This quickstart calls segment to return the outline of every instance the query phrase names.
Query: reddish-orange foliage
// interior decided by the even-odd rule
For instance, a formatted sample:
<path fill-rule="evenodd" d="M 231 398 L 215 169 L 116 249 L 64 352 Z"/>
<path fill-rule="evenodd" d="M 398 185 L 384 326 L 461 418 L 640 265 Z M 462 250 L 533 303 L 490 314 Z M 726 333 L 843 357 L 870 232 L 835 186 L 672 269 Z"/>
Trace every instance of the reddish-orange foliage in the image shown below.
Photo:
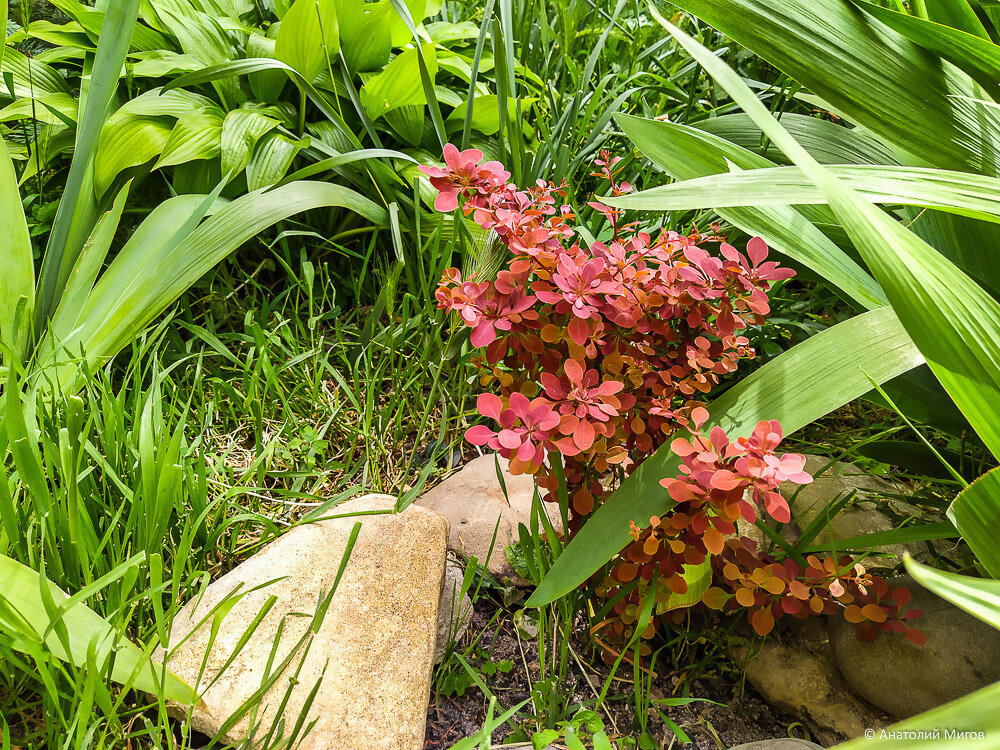
<path fill-rule="evenodd" d="M 655 237 L 622 222 L 619 210 L 591 202 L 610 224 L 610 240 L 582 246 L 575 236 L 573 209 L 555 204 L 565 187 L 541 181 L 529 189 L 519 189 L 499 162 L 485 162 L 478 150 L 460 151 L 450 144 L 445 147 L 445 168 L 421 167 L 439 193 L 434 206 L 442 212 L 460 207 L 482 227 L 496 232 L 511 254 L 494 281 L 462 278 L 458 269 L 447 270 L 436 293 L 440 307 L 457 313 L 472 330 L 471 344 L 484 349 L 481 384 L 496 386 L 497 393 L 482 393 L 477 410 L 495 424 L 469 428 L 466 438 L 508 457 L 512 473 L 533 473 L 547 500 L 556 500 L 562 481 L 570 502 L 570 533 L 574 532 L 620 481 L 679 430 L 690 429 L 693 439 L 675 438 L 671 448 L 683 459 L 682 475 L 662 481 L 675 506 L 641 530 L 633 524 L 633 542 L 622 552 L 600 590 L 609 596 L 635 581 L 632 591 L 617 602 L 615 632 L 632 622 L 648 594 L 664 604 L 671 593 L 685 593 L 684 566 L 703 563 L 708 555 L 721 568 L 702 602 L 712 608 L 746 607 L 756 631 L 766 634 L 779 616 L 827 612 L 838 601 L 866 628 L 896 629 L 906 618 L 869 592 L 878 590 L 870 578 L 844 577 L 835 567 L 819 578 L 791 563 L 757 555 L 733 535 L 738 517 L 753 523 L 758 506 L 779 523 L 791 520 L 788 505 L 777 491 L 780 481 L 809 482 L 802 456 L 775 454 L 782 433 L 778 422 L 760 422 L 750 436 L 731 442 L 718 426 L 704 436 L 698 432 L 708 416 L 702 404 L 713 387 L 743 359 L 755 355 L 741 329 L 762 323 L 769 312 L 769 283 L 795 274 L 766 259 L 768 250 L 761 238 L 752 238 L 743 254 L 717 236 L 663 230 Z M 594 176 L 607 181 L 612 195 L 626 195 L 632 187 L 616 179 L 616 158 L 602 151 Z M 719 243 L 717 256 L 700 247 Z"/>

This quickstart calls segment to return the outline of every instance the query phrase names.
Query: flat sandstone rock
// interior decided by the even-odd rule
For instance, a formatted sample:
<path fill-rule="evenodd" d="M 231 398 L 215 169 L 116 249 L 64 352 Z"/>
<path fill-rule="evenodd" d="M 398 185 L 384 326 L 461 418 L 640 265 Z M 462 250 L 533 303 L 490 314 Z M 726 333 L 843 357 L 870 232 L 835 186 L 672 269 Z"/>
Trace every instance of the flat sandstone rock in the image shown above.
<path fill-rule="evenodd" d="M 508 460 L 493 453 L 473 459 L 438 485 L 416 500 L 415 504 L 431 509 L 445 516 L 450 522 L 449 548 L 465 559 L 474 556 L 494 575 L 502 579 L 509 578 L 521 585 L 527 584 L 518 576 L 506 555 L 506 547 L 518 541 L 518 526 L 521 522 L 530 529 L 531 508 L 534 491 L 534 478 L 530 475 L 510 475 Z M 561 530 L 558 507 L 547 504 L 546 511 L 556 530 Z M 497 477 L 497 461 L 503 474 L 506 496 Z M 497 538 L 489 555 L 495 532 Z"/>
<path fill-rule="evenodd" d="M 291 734 L 312 690 L 319 684 L 305 723 L 316 722 L 297 748 L 301 750 L 419 750 L 423 745 L 449 525 L 440 514 L 412 505 L 400 514 L 379 514 L 325 520 L 295 528 L 209 586 L 203 598 L 188 603 L 174 621 L 169 643 L 178 644 L 234 590 L 249 591 L 227 614 L 209 650 L 212 616 L 171 654 L 166 665 L 203 693 L 204 707 L 193 711 L 192 727 L 212 737 L 243 704 L 256 706 L 255 729 L 248 712 L 222 736 L 229 743 L 253 735 L 255 746 L 262 746 L 276 720 L 283 717 L 286 739 Z M 328 611 L 310 642 L 307 636 L 322 595 L 332 587 L 353 526 L 359 520 L 363 526 Z M 370 494 L 336 507 L 331 514 L 385 511 L 394 508 L 394 498 Z M 276 601 L 218 681 L 212 681 L 238 649 L 240 639 L 271 597 Z M 270 660 L 279 678 L 257 699 Z M 186 706 L 172 705 L 172 714 L 186 716 Z"/>

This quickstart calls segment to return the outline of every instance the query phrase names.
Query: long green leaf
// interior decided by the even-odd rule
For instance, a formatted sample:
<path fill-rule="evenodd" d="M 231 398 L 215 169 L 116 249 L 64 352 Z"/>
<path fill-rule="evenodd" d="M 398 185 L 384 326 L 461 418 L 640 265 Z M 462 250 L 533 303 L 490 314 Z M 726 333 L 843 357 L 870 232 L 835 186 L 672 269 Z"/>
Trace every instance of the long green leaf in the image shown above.
<path fill-rule="evenodd" d="M 784 153 L 806 172 L 823 193 L 888 296 L 901 321 L 933 371 L 988 448 L 1000 458 L 1000 420 L 996 417 L 1000 400 L 1000 304 L 971 279 L 928 244 L 850 189 L 812 158 L 782 127 L 735 72 L 699 43 L 662 18 L 660 22 L 757 123 Z"/>
<path fill-rule="evenodd" d="M 41 595 L 40 586 L 46 586 L 51 599 L 64 607 L 70 598 L 54 584 L 41 578 L 37 572 L 8 557 L 0 555 L 0 578 L 4 583 L 0 596 L 33 630 L 37 639 L 43 636 L 45 645 L 56 657 L 80 667 L 86 666 L 88 647 L 96 644 L 98 663 L 102 668 L 106 667 L 114 651 L 114 663 L 109 676 L 115 681 L 154 694 L 162 694 L 167 699 L 188 703 L 198 701 L 197 695 L 191 687 L 171 672 L 153 662 L 135 645 L 119 636 L 115 629 L 82 602 L 70 603 L 60 619 L 68 637 L 68 651 L 62 640 L 51 630 L 52 624 Z M 17 644 L 20 628 L 0 617 L 0 629 L 7 630 Z"/>
<path fill-rule="evenodd" d="M 995 174 L 1000 158 L 1000 118 L 986 107 L 960 98 L 975 95 L 975 83 L 963 72 L 862 13 L 848 0 L 674 0 L 674 4 L 697 16 L 763 58 L 826 101 L 844 116 L 932 166 Z"/>
<path fill-rule="evenodd" d="M 78 363 L 65 361 L 68 354 L 77 355 L 81 347 L 92 362 L 102 362 L 114 355 L 172 303 L 190 286 L 225 257 L 263 230 L 292 215 L 316 208 L 338 206 L 355 212 L 381 226 L 387 222 L 387 212 L 354 191 L 336 184 L 301 181 L 268 190 L 257 190 L 228 203 L 178 243 L 169 242 L 183 216 L 192 212 L 202 200 L 202 196 L 180 196 L 162 206 L 145 220 L 98 281 L 80 316 L 81 324 L 67 340 L 59 342 L 61 350 L 50 354 L 47 365 L 50 369 L 39 377 L 55 380 L 64 389 L 74 389 Z"/>
<path fill-rule="evenodd" d="M 851 0 L 865 11 L 908 39 L 951 62 L 965 71 L 996 98 L 1000 93 L 1000 50 L 988 37 L 980 24 L 979 29 L 983 31 L 982 35 L 974 35 L 964 30 L 890 10 L 863 0 Z"/>
<path fill-rule="evenodd" d="M 5 141 L 0 150 L 0 239 L 0 296 L 0 340 L 11 348 L 19 358 L 24 351 L 31 325 L 31 314 L 34 303 L 34 269 L 31 243 L 17 182 L 17 177 Z M 16 322 L 17 309 L 23 298 L 23 318 Z"/>
<path fill-rule="evenodd" d="M 1000 580 L 980 579 L 937 570 L 908 558 L 905 561 L 906 569 L 918 582 L 938 595 L 994 627 L 1000 629 Z"/>
<path fill-rule="evenodd" d="M 884 729 L 872 729 L 873 739 L 860 738 L 846 743 L 836 745 L 834 750 L 984 750 L 995 746 L 989 739 L 1000 734 L 1000 713 L 996 710 L 1000 702 L 1000 683 L 995 683 L 969 695 Z"/>
<path fill-rule="evenodd" d="M 1000 578 L 1000 547 L 997 543 L 997 534 L 1000 529 L 1000 469 L 994 469 L 979 478 L 960 493 L 949 509 L 948 514 L 978 559 L 989 574 L 995 578 Z M 995 418 L 1000 418 L 1000 404 L 994 411 Z"/>
<path fill-rule="evenodd" d="M 851 128 L 817 117 L 785 112 L 781 117 L 781 122 L 793 137 L 818 161 L 825 164 L 899 164 L 898 156 L 893 149 L 871 134 L 858 128 Z M 717 136 L 751 151 L 760 151 L 763 142 L 767 147 L 763 154 L 769 160 L 783 162 L 787 159 L 782 153 L 765 139 L 759 127 L 745 113 L 736 113 L 698 121 L 692 126 Z"/>
<path fill-rule="evenodd" d="M 828 171 L 870 202 L 938 208 L 989 221 L 1000 223 L 1000 178 L 937 169 L 881 165 L 854 166 L 828 166 Z M 661 211 L 740 206 L 827 204 L 827 197 L 803 171 L 796 167 L 777 167 L 736 172 L 692 180 L 654 188 L 606 200 L 608 204 L 622 208 Z"/>
<path fill-rule="evenodd" d="M 787 351 L 739 383 L 709 405 L 710 423 L 724 428 L 731 438 L 748 435 L 760 420 L 778 419 L 787 435 L 869 391 L 872 385 L 865 373 L 880 384 L 922 363 L 922 360 L 891 308 L 885 307 L 858 316 L 826 330 Z M 536 607 L 560 597 L 581 584 L 630 542 L 629 520 L 644 528 L 651 515 L 663 513 L 673 504 L 659 483 L 661 478 L 676 476 L 680 461 L 666 444 L 639 466 L 592 516 L 569 544 L 527 603 Z"/>
<path fill-rule="evenodd" d="M 54 310 L 58 299 L 96 218 L 97 204 L 91 184 L 92 162 L 98 139 L 121 73 L 138 13 L 139 0 L 121 0 L 111 5 L 105 16 L 82 115 L 79 121 L 75 150 L 63 194 L 55 216 L 41 267 L 37 297 L 35 324 L 36 333 L 40 333 L 45 321 Z"/>

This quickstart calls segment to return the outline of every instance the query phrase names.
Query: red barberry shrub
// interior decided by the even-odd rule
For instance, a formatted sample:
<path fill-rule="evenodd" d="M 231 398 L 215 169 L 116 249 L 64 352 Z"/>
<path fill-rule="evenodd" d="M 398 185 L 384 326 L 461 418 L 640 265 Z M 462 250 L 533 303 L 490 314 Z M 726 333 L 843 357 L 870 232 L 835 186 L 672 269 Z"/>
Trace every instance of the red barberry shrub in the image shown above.
<path fill-rule="evenodd" d="M 575 218 L 569 205 L 555 206 L 567 186 L 540 181 L 525 190 L 509 183 L 509 173 L 474 148 L 461 152 L 449 143 L 444 149 L 445 167 L 421 166 L 438 192 L 434 207 L 443 213 L 460 208 L 480 226 L 496 233 L 509 251 L 509 260 L 494 280 L 463 279 L 458 269 L 447 269 L 436 292 L 440 308 L 455 312 L 470 329 L 472 346 L 482 349 L 483 384 L 495 383 L 497 392 L 479 395 L 477 408 L 491 423 L 469 428 L 466 439 L 508 457 L 512 473 L 533 473 L 546 501 L 555 501 L 563 489 L 569 499 L 569 533 L 573 533 L 626 475 L 680 430 L 691 431 L 692 439 L 674 438 L 671 448 L 682 458 L 681 474 L 661 482 L 675 506 L 642 531 L 632 524 L 633 542 L 618 556 L 597 592 L 612 598 L 626 585 L 631 589 L 616 602 L 614 632 L 623 635 L 648 595 L 655 597 L 657 617 L 667 611 L 671 594 L 687 592 L 683 569 L 712 557 L 717 585 L 708 589 L 702 603 L 714 609 L 746 608 L 756 631 L 764 635 L 782 615 L 818 614 L 842 607 L 846 616 L 868 628 L 907 630 L 898 607 L 864 571 L 829 560 L 805 567 L 757 554 L 750 543 L 735 536 L 738 518 L 753 524 L 759 508 L 780 524 L 791 520 L 788 505 L 776 489 L 781 482 L 810 483 L 802 456 L 775 453 L 783 435 L 778 422 L 760 422 L 750 436 L 731 443 L 721 427 L 699 433 L 708 416 L 703 404 L 711 389 L 754 352 L 742 330 L 762 323 L 769 312 L 769 283 L 795 274 L 767 259 L 768 249 L 761 238 L 750 239 L 744 254 L 718 236 L 662 230 L 655 236 L 623 222 L 620 211 L 595 201 L 590 203 L 610 224 L 609 239 L 582 245 L 573 229 Z M 608 184 L 612 196 L 627 194 L 633 188 L 615 177 L 617 159 L 602 151 L 594 175 Z M 719 245 L 715 255 L 701 245 Z"/>

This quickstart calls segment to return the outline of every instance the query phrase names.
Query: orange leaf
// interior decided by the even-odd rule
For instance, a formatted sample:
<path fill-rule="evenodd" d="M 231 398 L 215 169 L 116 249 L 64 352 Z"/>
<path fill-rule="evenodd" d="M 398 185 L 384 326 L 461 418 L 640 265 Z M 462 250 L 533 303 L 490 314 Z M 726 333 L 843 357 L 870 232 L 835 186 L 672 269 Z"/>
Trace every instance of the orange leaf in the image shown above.
<path fill-rule="evenodd" d="M 845 620 L 852 623 L 859 623 L 864 621 L 865 617 L 860 607 L 852 604 L 847 606 L 843 612 Z"/>
<path fill-rule="evenodd" d="M 774 617 L 769 609 L 762 609 L 754 612 L 751 616 L 751 622 L 758 635 L 763 636 L 767 635 L 774 628 Z"/>
<path fill-rule="evenodd" d="M 756 598 L 754 592 L 750 589 L 740 587 L 742 588 L 737 589 L 735 596 L 739 604 L 745 607 L 753 606 Z"/>
<path fill-rule="evenodd" d="M 860 610 L 866 619 L 876 623 L 882 623 L 886 621 L 887 616 L 884 610 L 879 606 L 875 604 L 867 604 Z"/>
<path fill-rule="evenodd" d="M 703 596 L 702 600 L 705 605 L 711 609 L 716 610 L 721 610 L 732 596 L 719 587 L 710 587 Z"/>
<path fill-rule="evenodd" d="M 775 595 L 782 594 L 785 589 L 785 583 L 776 577 L 769 577 L 763 584 L 763 588 L 770 593 Z"/>

